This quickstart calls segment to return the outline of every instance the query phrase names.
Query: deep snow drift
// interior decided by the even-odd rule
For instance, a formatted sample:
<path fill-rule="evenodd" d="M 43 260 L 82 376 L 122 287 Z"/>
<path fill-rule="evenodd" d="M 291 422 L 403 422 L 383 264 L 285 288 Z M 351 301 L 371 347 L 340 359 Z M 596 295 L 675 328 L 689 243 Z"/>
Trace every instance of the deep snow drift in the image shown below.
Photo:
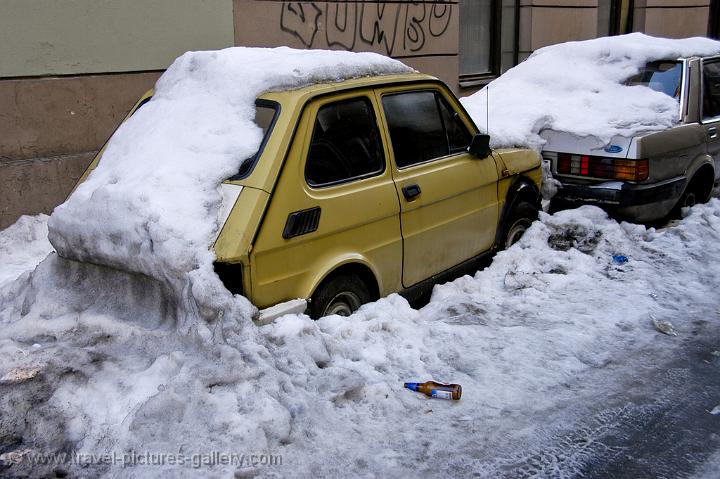
<path fill-rule="evenodd" d="M 22 216 L 14 224 L 0 232 L 0 286 L 15 279 L 23 273 L 31 270 L 53 250 L 47 239 L 48 232 L 47 227 L 48 215 L 41 214 L 36 216 Z"/>
<path fill-rule="evenodd" d="M 614 136 L 619 135 L 628 137 L 643 132 L 665 129 L 678 122 L 679 104 L 673 98 L 644 86 L 624 86 L 623 82 L 638 72 L 640 68 L 650 61 L 694 55 L 707 55 L 720 53 L 720 42 L 705 38 L 675 39 L 654 38 L 640 33 L 558 44 L 537 50 L 526 60 L 505 73 L 486 87 L 461 101 L 481 130 L 488 131 L 486 117 L 489 116 L 489 131 L 493 147 L 525 146 L 540 150 L 545 141 L 537 134 L 545 128 L 572 133 L 578 136 L 595 136 L 606 144 Z"/>
<path fill-rule="evenodd" d="M 537 444 L 547 445 L 548 432 L 572 424 L 581 413 L 567 404 L 593 405 L 614 388 L 617 374 L 638 358 L 671 357 L 678 344 L 694 330 L 690 312 L 717 324 L 719 269 L 711 266 L 720 258 L 720 201 L 714 198 L 708 205 L 694 206 L 684 220 L 659 231 L 608 219 L 603 211 L 590 206 L 540 217 L 517 245 L 499 254 L 488 269 L 436 288 L 430 304 L 417 312 L 396 294 L 365 306 L 350 318 L 330 317 L 314 322 L 305 316 L 287 316 L 268 326 L 236 329 L 234 320 L 221 323 L 224 341 L 209 343 L 176 332 L 172 303 L 155 280 L 60 259 L 53 254 L 34 271 L 0 288 L 0 452 L 21 457 L 10 472 L 39 474 L 52 468 L 32 463 L 34 455 L 61 451 L 91 454 L 197 453 L 282 454 L 282 467 L 204 466 L 200 472 L 232 477 L 234 472 L 275 476 L 319 476 L 440 475 L 498 477 L 532 472 L 565 477 L 576 475 L 593 454 L 606 454 L 592 438 L 561 448 L 547 465 L 531 457 Z M 72 477 L 121 476 L 125 477 L 192 476 L 199 472 L 189 464 L 156 466 L 62 465 Z M 429 399 L 402 388 L 402 382 L 431 379 L 459 382 L 465 391 L 458 403 Z M 663 335 L 652 326 L 652 319 L 672 321 L 678 337 Z M 626 255 L 627 263 L 613 262 L 613 255 Z"/>
<path fill-rule="evenodd" d="M 261 129 L 253 123 L 256 97 L 265 91 L 297 88 L 314 83 L 336 81 L 363 76 L 407 72 L 413 70 L 399 62 L 377 54 L 281 48 L 249 48 L 237 47 L 219 51 L 189 52 L 178 58 L 158 80 L 152 100 L 143 106 L 117 130 L 108 144 L 99 165 L 62 206 L 57 207 L 48 223 L 50 241 L 61 256 L 146 274 L 167 284 L 181 301 L 198 301 L 197 312 L 211 314 L 233 307 L 249 317 L 253 307 L 243 298 L 229 296 L 213 272 L 211 247 L 219 229 L 222 198 L 220 184 L 238 171 L 242 162 L 256 153 L 262 138 Z M 180 327 L 188 331 L 196 328 L 192 318 L 180 319 Z M 207 336 L 208 331 L 201 328 L 200 333 Z M 193 306 L 188 304 L 179 314 Z"/>

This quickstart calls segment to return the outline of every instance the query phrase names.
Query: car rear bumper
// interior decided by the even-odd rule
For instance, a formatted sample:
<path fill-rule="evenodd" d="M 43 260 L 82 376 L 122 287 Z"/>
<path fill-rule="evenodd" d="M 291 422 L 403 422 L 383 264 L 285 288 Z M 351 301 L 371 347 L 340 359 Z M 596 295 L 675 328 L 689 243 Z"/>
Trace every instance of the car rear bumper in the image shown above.
<path fill-rule="evenodd" d="M 621 217 L 638 221 L 650 221 L 662 218 L 668 215 L 679 199 L 685 186 L 686 180 L 683 176 L 673 178 L 650 184 L 634 184 L 617 181 L 597 184 L 578 184 L 566 182 L 561 180 L 562 186 L 555 197 L 560 200 L 572 203 L 578 203 L 593 204 L 613 210 Z"/>

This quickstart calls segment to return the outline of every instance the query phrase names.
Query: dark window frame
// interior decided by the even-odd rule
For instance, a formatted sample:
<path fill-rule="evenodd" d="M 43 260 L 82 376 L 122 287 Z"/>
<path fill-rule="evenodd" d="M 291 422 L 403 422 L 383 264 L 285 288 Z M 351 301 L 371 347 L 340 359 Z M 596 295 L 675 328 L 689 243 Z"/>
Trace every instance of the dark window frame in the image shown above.
<path fill-rule="evenodd" d="M 441 122 L 443 126 L 448 146 L 448 156 L 467 152 L 472 140 L 473 135 L 462 120 L 460 118 L 460 114 L 440 92 L 437 92 L 435 96 L 437 106 L 440 113 Z M 442 112 L 442 106 L 444 106 L 450 115 L 452 121 L 460 125 L 461 128 L 464 129 L 468 137 L 468 144 L 465 150 L 453 151 L 449 134 L 449 130 L 445 120 L 446 120 Z"/>
<path fill-rule="evenodd" d="M 700 107 L 700 124 L 712 123 L 720 121 L 720 111 L 714 116 L 705 116 L 705 97 L 706 93 L 705 82 L 705 64 L 716 64 L 720 65 L 720 56 L 712 56 L 714 57 L 703 58 L 701 64 L 701 76 L 700 74 L 701 85 L 700 92 L 701 90 Z"/>
<path fill-rule="evenodd" d="M 380 176 L 387 170 L 387 160 L 383 146 L 382 133 L 378 121 L 378 117 L 372 100 L 368 94 L 363 94 L 357 96 L 326 102 L 319 105 L 315 113 L 313 120 L 313 126 L 310 138 L 310 142 L 304 152 L 305 163 L 303 175 L 306 183 L 309 188 L 318 190 L 333 187 Z M 381 167 L 379 170 L 356 176 L 334 181 L 319 184 L 310 182 L 308 175 L 309 154 L 312 147 L 312 139 L 315 133 L 315 127 L 317 119 L 317 115 L 323 107 L 337 104 L 355 102 L 353 101 L 364 100 L 369 107 L 369 111 L 371 115 L 371 122 L 375 129 L 377 143 L 381 157 Z"/>
<path fill-rule="evenodd" d="M 711 0 L 710 3 L 708 19 L 708 26 L 707 33 L 709 38 L 716 39 L 720 39 L 720 0 Z"/>
<path fill-rule="evenodd" d="M 443 100 L 451 112 L 459 112 L 448 100 L 440 89 L 432 88 L 425 88 L 421 89 L 389 92 L 382 93 L 380 97 L 380 105 L 383 109 L 383 113 L 387 130 L 390 149 L 392 153 L 394 166 L 400 171 L 438 161 L 452 158 L 460 155 L 467 154 L 467 151 L 450 152 L 450 143 L 447 135 L 447 131 L 442 114 L 440 110 L 439 102 Z M 421 93 L 422 92 L 429 92 L 434 93 L 436 109 L 444 132 L 448 150 L 448 154 L 442 156 L 436 157 L 402 166 L 398 165 L 397 160 L 392 142 L 392 136 L 390 130 L 390 126 L 382 103 L 382 99 L 387 96 L 395 96 L 405 94 Z M 471 129 L 467 127 L 464 121 L 459 122 L 467 131 L 471 139 L 474 135 Z"/>
<path fill-rule="evenodd" d="M 634 0 L 628 0 L 627 14 L 626 19 L 626 25 L 622 25 L 622 18 L 623 14 L 622 7 L 623 0 L 611 0 L 610 10 L 609 27 L 608 31 L 610 36 L 620 35 L 630 33 L 634 31 L 634 16 L 635 4 Z"/>
<path fill-rule="evenodd" d="M 255 104 L 257 106 L 275 109 L 274 116 L 270 123 L 256 154 L 247 162 L 244 161 L 240 166 L 238 172 L 225 181 L 238 181 L 247 178 L 254 170 L 267 144 L 281 113 L 282 106 L 277 102 L 272 100 L 262 99 L 256 99 Z M 243 167 L 247 164 L 247 167 Z"/>

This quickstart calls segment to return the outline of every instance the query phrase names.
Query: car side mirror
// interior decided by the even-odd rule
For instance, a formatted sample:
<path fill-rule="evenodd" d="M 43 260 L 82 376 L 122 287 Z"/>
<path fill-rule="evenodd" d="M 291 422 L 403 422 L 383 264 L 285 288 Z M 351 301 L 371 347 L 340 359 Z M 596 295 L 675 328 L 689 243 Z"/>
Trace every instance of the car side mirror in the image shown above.
<path fill-rule="evenodd" d="M 469 153 L 480 159 L 485 158 L 490 155 L 492 150 L 489 145 L 490 139 L 490 135 L 481 133 L 474 136 L 468 149 Z"/>

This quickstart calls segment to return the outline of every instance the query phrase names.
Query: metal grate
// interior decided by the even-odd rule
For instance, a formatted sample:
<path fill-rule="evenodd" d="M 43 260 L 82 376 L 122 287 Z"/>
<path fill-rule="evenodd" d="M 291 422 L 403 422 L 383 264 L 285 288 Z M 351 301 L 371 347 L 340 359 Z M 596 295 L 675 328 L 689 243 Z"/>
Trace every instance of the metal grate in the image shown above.
<path fill-rule="evenodd" d="M 288 217 L 283 233 L 283 238 L 286 239 L 302 235 L 315 231 L 318 229 L 321 211 L 320 207 L 315 207 L 309 209 L 291 213 Z"/>

